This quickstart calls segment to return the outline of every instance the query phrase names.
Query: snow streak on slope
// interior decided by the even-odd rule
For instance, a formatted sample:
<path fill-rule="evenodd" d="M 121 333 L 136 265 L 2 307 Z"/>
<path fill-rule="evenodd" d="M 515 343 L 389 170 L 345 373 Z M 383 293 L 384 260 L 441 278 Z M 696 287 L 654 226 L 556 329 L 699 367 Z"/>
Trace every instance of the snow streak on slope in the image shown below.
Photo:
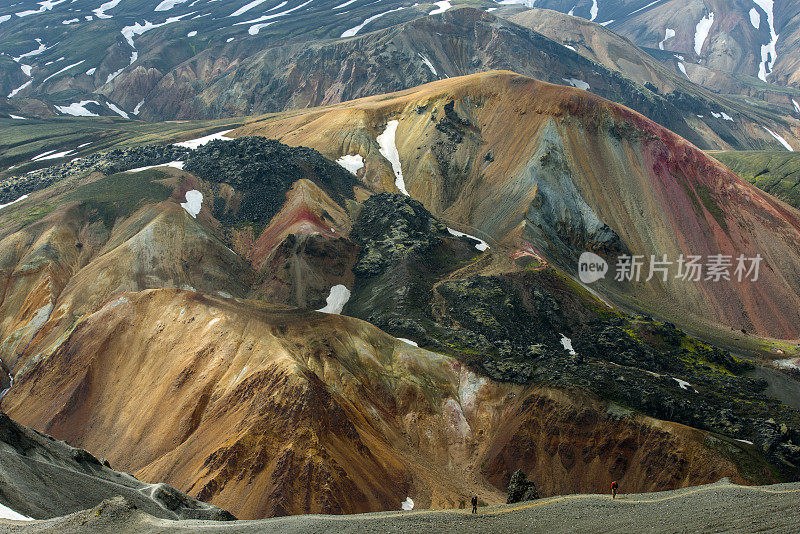
<path fill-rule="evenodd" d="M 379 152 L 390 162 L 396 178 L 395 185 L 404 195 L 409 196 L 409 194 L 406 190 L 399 157 L 399 153 L 396 147 L 395 141 L 396 133 L 399 121 L 395 120 L 391 120 L 387 124 L 385 131 L 376 138 L 379 145 Z"/>
<path fill-rule="evenodd" d="M 694 39 L 694 48 L 697 55 L 700 55 L 704 44 L 707 38 L 714 21 L 714 13 L 710 12 L 707 16 L 702 18 L 697 24 Z"/>
<path fill-rule="evenodd" d="M 111 102 L 107 102 L 107 106 L 113 111 L 122 117 L 126 119 L 130 118 L 129 117 L 128 113 L 121 109 L 117 106 Z"/>
<path fill-rule="evenodd" d="M 9 93 L 8 98 L 12 98 L 21 91 L 32 84 L 32 80 L 29 80 L 23 84 L 19 87 L 13 90 Z"/>
<path fill-rule="evenodd" d="M 155 12 L 163 11 L 167 11 L 173 8 L 177 5 L 184 3 L 189 0 L 164 0 L 158 4 L 154 10 Z"/>
<path fill-rule="evenodd" d="M 773 10 L 774 4 L 774 0 L 752 0 L 766 12 L 770 35 L 770 42 L 761 46 L 761 62 L 759 66 L 759 70 L 758 77 L 765 82 L 767 75 L 771 73 L 776 59 L 776 43 L 779 36 L 775 33 L 774 14 Z"/>
<path fill-rule="evenodd" d="M 660 1 L 662 0 L 654 0 L 654 1 L 644 6 L 629 13 L 628 16 L 629 16 L 644 10 L 654 5 Z"/>
<path fill-rule="evenodd" d="M 597 17 L 598 13 L 598 4 L 597 0 L 593 0 L 593 4 L 590 10 L 590 21 L 594 21 Z"/>
<path fill-rule="evenodd" d="M 75 63 L 63 68 L 56 72 L 52 74 L 43 80 L 42 83 L 44 83 L 48 81 L 59 74 L 60 74 L 70 69 L 83 63 L 86 60 L 82 60 L 76 63 Z"/>
<path fill-rule="evenodd" d="M 366 19 L 359 25 L 349 29 L 342 33 L 342 38 L 355 36 L 362 28 L 371 22 L 387 14 L 404 9 L 406 7 L 401 7 L 393 9 L 372 16 Z"/>
<path fill-rule="evenodd" d="M 770 134 L 777 140 L 789 151 L 794 151 L 790 144 L 783 137 L 764 126 L 761 127 Z"/>
<path fill-rule="evenodd" d="M 307 1 L 293 8 L 291 8 L 282 12 L 270 15 L 265 15 L 255 19 L 236 23 L 236 25 L 253 24 L 248 30 L 249 35 L 257 35 L 262 28 L 268 26 L 274 22 L 262 22 L 281 17 L 300 9 L 311 3 L 314 0 L 307 0 Z M 271 11 L 280 7 L 281 7 L 287 3 L 282 1 L 282 3 L 268 11 Z"/>
<path fill-rule="evenodd" d="M 109 10 L 115 7 L 119 4 L 121 0 L 111 0 L 104 3 L 99 7 L 93 10 L 96 16 L 101 19 L 108 19 L 113 17 L 105 13 L 105 11 Z"/>
<path fill-rule="evenodd" d="M 233 139 L 225 136 L 233 130 L 227 130 L 212 134 L 199 138 L 181 142 L 174 144 L 177 146 L 193 149 L 195 149 L 213 140 L 220 140 L 229 141 Z"/>
<path fill-rule="evenodd" d="M 418 53 L 418 56 L 422 59 L 423 63 L 427 66 L 433 75 L 438 77 L 438 74 L 435 68 L 429 59 L 420 53 Z"/>
<path fill-rule="evenodd" d="M 268 0 L 253 0 L 253 1 L 245 5 L 233 12 L 230 16 L 235 17 L 240 15 L 258 6 L 267 1 Z M 283 2 L 284 5 L 287 2 Z"/>
<path fill-rule="evenodd" d="M 18 198 L 17 199 L 5 204 L 0 204 L 0 209 L 2 209 L 6 207 L 16 203 L 24 200 L 28 198 L 28 197 L 27 193 Z"/>

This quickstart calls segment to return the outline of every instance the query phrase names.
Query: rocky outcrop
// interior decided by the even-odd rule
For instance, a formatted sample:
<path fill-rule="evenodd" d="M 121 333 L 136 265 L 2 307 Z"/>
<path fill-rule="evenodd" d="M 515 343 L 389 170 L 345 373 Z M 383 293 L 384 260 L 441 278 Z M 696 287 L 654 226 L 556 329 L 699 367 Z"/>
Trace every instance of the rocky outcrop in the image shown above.
<path fill-rule="evenodd" d="M 518 469 L 511 477 L 507 490 L 508 495 L 506 503 L 508 504 L 539 499 L 539 494 L 533 481 L 529 481 L 524 473 Z"/>

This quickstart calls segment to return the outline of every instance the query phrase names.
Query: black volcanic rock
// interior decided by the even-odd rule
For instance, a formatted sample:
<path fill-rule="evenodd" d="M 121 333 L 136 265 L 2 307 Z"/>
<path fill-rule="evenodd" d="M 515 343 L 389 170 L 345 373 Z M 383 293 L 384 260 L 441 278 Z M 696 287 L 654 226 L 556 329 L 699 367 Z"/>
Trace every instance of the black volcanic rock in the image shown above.
<path fill-rule="evenodd" d="M 528 481 L 526 476 L 521 470 L 517 470 L 512 474 L 507 491 L 507 504 L 529 501 L 539 499 L 538 491 L 534 482 Z"/>

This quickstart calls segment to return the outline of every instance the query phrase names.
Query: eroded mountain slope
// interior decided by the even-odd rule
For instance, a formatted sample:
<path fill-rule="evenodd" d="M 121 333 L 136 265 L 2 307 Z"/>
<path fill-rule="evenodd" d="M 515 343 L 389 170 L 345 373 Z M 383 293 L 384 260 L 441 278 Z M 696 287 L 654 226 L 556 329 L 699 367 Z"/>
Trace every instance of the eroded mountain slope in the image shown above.
<path fill-rule="evenodd" d="M 573 272 L 581 250 L 592 250 L 612 259 L 625 252 L 677 260 L 680 255 L 739 254 L 764 257 L 764 268 L 757 283 L 718 283 L 704 279 L 692 284 L 676 280 L 631 283 L 600 282 L 599 289 L 630 306 L 653 311 L 686 326 L 740 330 L 789 339 L 798 337 L 798 279 L 797 244 L 800 237 L 800 213 L 755 188 L 686 141 L 632 111 L 582 91 L 545 84 L 510 73 L 496 72 L 437 82 L 378 98 L 367 98 L 329 107 L 291 112 L 250 121 L 234 134 L 272 136 L 290 145 L 313 146 L 332 159 L 358 153 L 365 161 L 363 181 L 375 190 L 396 190 L 398 182 L 442 220 L 497 242 L 506 242 L 512 253 L 532 245 L 537 252 Z M 402 174 L 402 183 L 381 151 L 377 138 L 396 120 L 395 140 Z"/>

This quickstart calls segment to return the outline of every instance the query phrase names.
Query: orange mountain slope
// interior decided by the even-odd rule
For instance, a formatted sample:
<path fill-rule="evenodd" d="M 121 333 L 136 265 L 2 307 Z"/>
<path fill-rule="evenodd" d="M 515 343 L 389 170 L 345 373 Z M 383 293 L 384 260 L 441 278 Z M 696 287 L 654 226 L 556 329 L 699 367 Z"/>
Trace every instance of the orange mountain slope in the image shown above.
<path fill-rule="evenodd" d="M 577 256 L 585 249 L 603 252 L 612 259 L 622 251 L 676 261 L 681 254 L 705 256 L 715 254 L 765 258 L 757 283 L 669 280 L 620 284 L 609 282 L 597 284 L 602 293 L 629 307 L 655 313 L 687 326 L 754 332 L 759 335 L 794 339 L 800 335 L 800 212 L 740 180 L 733 172 L 683 139 L 629 109 L 580 90 L 546 84 L 508 72 L 494 72 L 438 81 L 405 91 L 323 107 L 266 116 L 246 122 L 234 135 L 264 135 L 288 144 L 314 147 L 332 159 L 359 153 L 365 159 L 362 180 L 372 188 L 397 191 L 391 164 L 381 153 L 377 138 L 392 120 L 398 120 L 396 143 L 406 189 L 434 214 L 501 242 L 523 225 L 522 241 L 531 243 L 551 259 L 574 273 Z"/>

